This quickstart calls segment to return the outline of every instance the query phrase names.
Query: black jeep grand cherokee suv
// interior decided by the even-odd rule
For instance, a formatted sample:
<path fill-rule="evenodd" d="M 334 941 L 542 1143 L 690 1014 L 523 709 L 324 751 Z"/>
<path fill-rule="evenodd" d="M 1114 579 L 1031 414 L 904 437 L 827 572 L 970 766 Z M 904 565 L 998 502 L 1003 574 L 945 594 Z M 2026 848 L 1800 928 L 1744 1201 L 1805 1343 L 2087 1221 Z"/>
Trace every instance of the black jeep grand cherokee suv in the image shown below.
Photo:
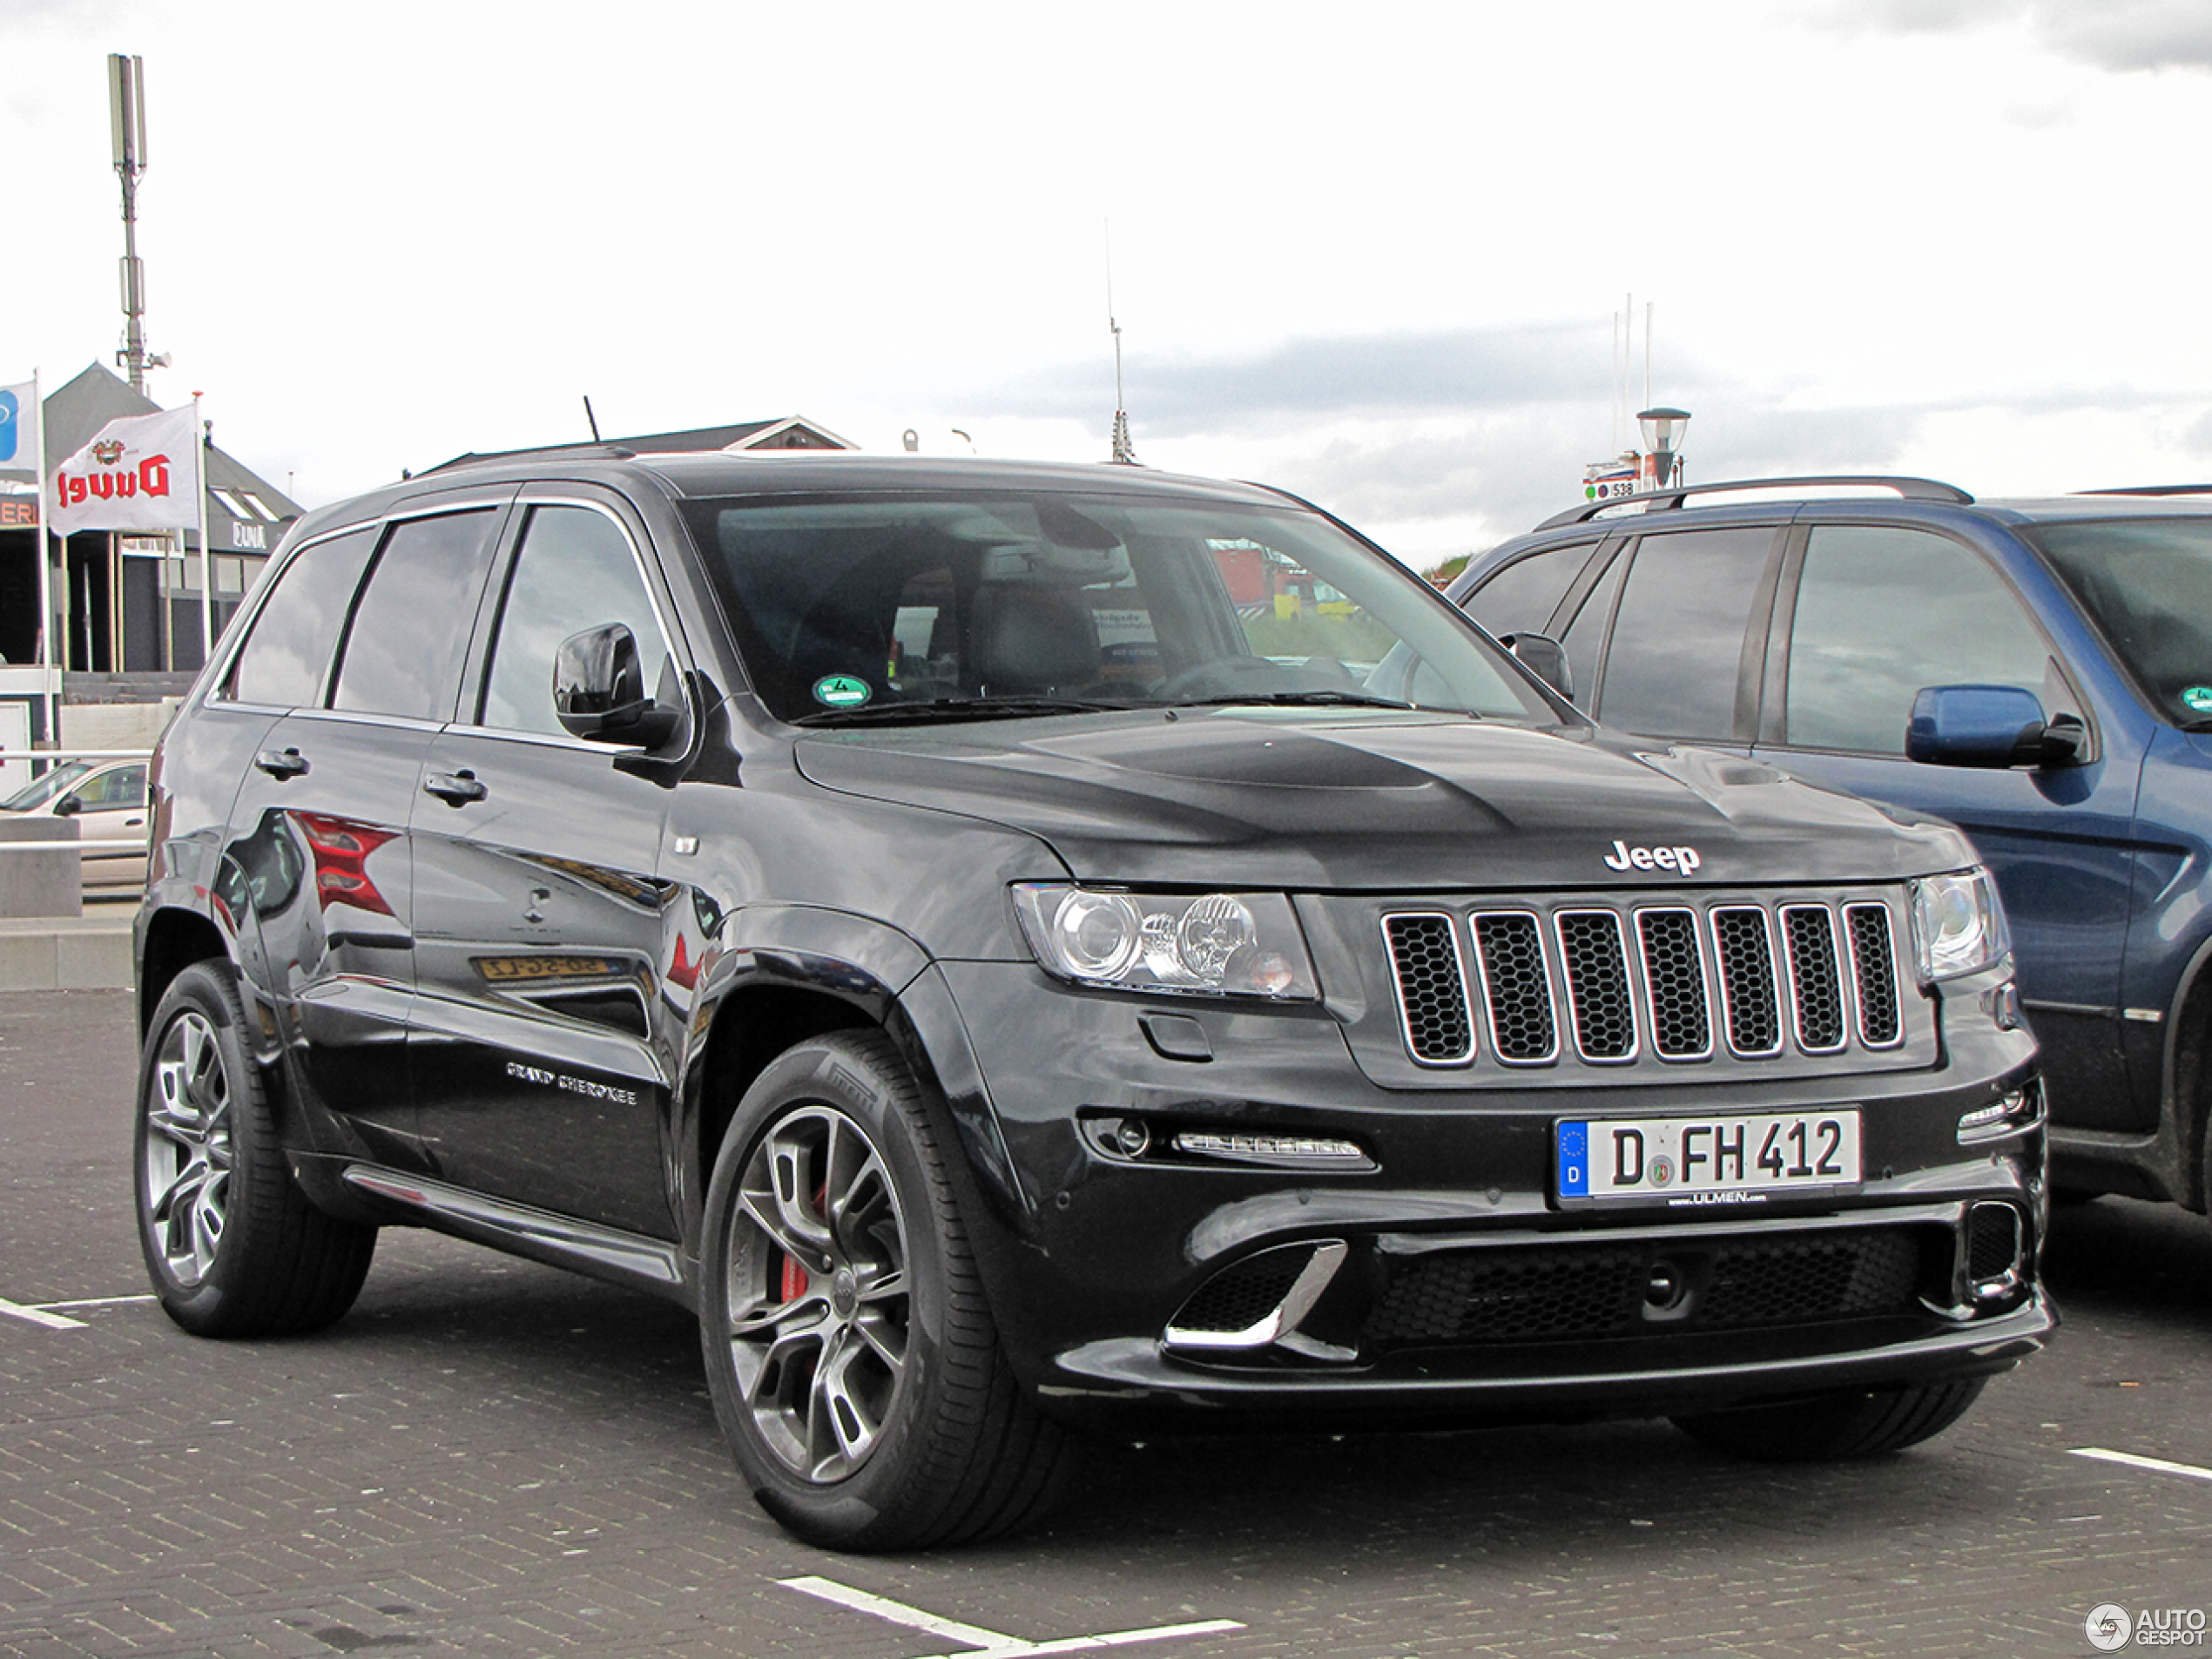
<path fill-rule="evenodd" d="M 158 754 L 153 878 L 137 926 L 143 1042 L 135 1184 L 145 1256 L 171 1317 L 210 1336 L 300 1331 L 338 1318 L 361 1287 L 379 1225 L 422 1224 L 668 1296 L 698 1311 L 717 1411 L 759 1500 L 799 1534 L 849 1548 L 979 1538 L 1037 1514 L 1061 1480 L 1071 1425 L 1147 1412 L 1224 1425 L 1669 1413 L 1702 1440 L 1759 1457 L 1862 1456 L 1932 1435 L 2054 1328 L 2035 1272 L 2045 1217 L 2043 1118 L 2001 915 L 1965 840 L 1730 759 L 1595 729 L 1405 569 L 1327 516 L 1280 494 L 1128 469 L 811 456 L 642 456 L 610 446 L 455 465 L 303 520 L 172 726 Z"/>

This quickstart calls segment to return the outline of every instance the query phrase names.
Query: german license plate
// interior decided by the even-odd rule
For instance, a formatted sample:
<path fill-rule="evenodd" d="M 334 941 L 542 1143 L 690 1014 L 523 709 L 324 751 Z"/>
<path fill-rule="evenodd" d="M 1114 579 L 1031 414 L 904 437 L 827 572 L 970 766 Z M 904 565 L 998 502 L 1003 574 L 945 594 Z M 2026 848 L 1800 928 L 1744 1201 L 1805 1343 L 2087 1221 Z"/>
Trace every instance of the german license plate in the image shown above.
<path fill-rule="evenodd" d="M 1768 1196 L 1854 1187 L 1861 1182 L 1860 1121 L 1858 1110 L 1848 1109 L 1801 1113 L 1627 1119 L 1560 1120 L 1554 1123 L 1555 1190 L 1560 1200 L 1676 1204 L 1763 1203 Z"/>

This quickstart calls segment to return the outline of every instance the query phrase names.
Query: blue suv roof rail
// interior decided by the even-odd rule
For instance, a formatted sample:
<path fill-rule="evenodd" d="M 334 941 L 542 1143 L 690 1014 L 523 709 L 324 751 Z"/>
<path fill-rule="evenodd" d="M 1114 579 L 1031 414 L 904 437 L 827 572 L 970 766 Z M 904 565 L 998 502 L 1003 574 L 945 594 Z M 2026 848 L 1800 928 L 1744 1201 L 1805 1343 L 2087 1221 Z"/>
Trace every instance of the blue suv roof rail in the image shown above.
<path fill-rule="evenodd" d="M 1956 505 L 1972 504 L 1975 497 L 1959 488 L 1939 481 L 1913 476 L 1879 475 L 1834 475 L 1741 480 L 1684 485 L 1586 502 L 1549 517 L 1536 527 L 1540 531 L 1587 522 L 1601 514 L 1632 504 L 1642 504 L 1647 512 L 1680 510 L 1685 497 L 1740 491 L 1804 489 L 1836 486 L 1867 486 L 1893 489 L 1901 498 L 1941 502 Z"/>
<path fill-rule="evenodd" d="M 2212 483 L 2157 485 L 2105 488 L 2076 492 L 2082 495 L 2155 497 L 2212 494 Z"/>

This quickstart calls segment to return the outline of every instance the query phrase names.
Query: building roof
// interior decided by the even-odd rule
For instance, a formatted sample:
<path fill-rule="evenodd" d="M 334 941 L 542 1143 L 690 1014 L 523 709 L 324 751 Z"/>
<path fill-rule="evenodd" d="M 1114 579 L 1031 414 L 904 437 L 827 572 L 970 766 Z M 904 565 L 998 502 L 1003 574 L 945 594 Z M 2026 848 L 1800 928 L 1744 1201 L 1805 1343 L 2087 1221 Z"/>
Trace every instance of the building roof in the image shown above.
<path fill-rule="evenodd" d="M 803 415 L 793 415 L 778 419 L 496 452 L 470 452 L 452 458 L 430 471 L 507 458 L 619 448 L 643 455 L 780 450 L 855 450 L 860 447 Z"/>

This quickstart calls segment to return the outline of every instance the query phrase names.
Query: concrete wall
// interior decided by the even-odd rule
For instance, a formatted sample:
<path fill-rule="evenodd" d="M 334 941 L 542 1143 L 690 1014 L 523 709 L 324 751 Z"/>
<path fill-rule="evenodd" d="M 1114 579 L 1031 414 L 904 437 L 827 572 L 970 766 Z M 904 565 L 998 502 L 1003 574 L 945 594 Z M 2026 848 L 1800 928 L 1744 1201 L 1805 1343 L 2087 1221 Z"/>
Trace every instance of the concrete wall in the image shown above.
<path fill-rule="evenodd" d="M 73 819 L 38 814 L 24 815 L 10 813 L 0 815 L 0 917 L 77 917 L 82 914 L 82 856 L 76 846 L 82 827 Z M 51 849 L 17 851 L 15 844 L 52 842 Z"/>
<path fill-rule="evenodd" d="M 165 729 L 181 699 L 171 698 L 156 703 L 65 704 L 60 711 L 60 747 L 66 749 L 151 749 Z"/>

